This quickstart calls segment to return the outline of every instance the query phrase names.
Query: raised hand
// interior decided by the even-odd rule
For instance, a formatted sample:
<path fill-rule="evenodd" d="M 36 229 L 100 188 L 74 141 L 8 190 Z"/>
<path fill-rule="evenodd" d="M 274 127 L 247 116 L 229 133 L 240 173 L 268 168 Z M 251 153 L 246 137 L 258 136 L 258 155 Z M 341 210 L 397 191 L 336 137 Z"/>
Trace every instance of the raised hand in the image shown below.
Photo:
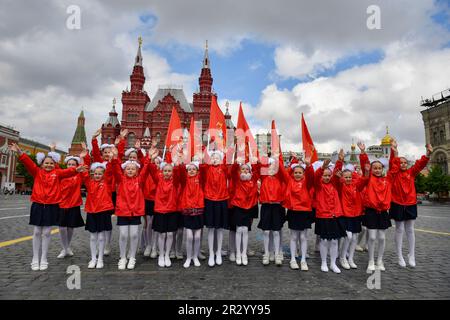
<path fill-rule="evenodd" d="M 305 156 L 304 159 L 304 163 L 307 165 L 305 166 L 309 166 L 311 163 L 311 155 L 309 156 Z"/>
<path fill-rule="evenodd" d="M 87 153 L 88 153 L 86 149 L 85 148 L 82 152 L 81 150 L 80 157 L 82 159 L 84 159 L 86 157 Z"/>
<path fill-rule="evenodd" d="M 77 167 L 76 170 L 76 171 L 80 173 L 81 172 L 85 172 L 88 168 L 88 166 L 86 165 L 81 165 Z"/>
<path fill-rule="evenodd" d="M 392 138 L 391 139 L 391 151 L 392 149 L 396 157 L 398 154 L 398 145 L 396 140 Z"/>
<path fill-rule="evenodd" d="M 365 171 L 365 176 L 369 176 L 370 172 L 370 167 L 371 167 L 370 163 L 366 163 L 364 167 Z"/>
<path fill-rule="evenodd" d="M 137 139 L 135 143 L 135 149 L 140 149 L 141 147 L 141 143 L 139 139 Z"/>
<path fill-rule="evenodd" d="M 49 146 L 52 152 L 55 152 L 56 148 L 56 143 L 54 142 L 52 142 Z"/>
<path fill-rule="evenodd" d="M 340 178 L 342 177 L 342 171 L 341 170 L 337 170 L 335 173 L 336 176 Z"/>
<path fill-rule="evenodd" d="M 122 139 L 126 139 L 125 138 L 128 134 L 128 129 L 124 129 L 120 131 L 120 136 Z"/>
<path fill-rule="evenodd" d="M 118 158 L 118 149 L 116 147 L 112 147 L 114 148 L 111 148 L 111 151 L 113 155 L 113 158 L 116 159 Z"/>
<path fill-rule="evenodd" d="M 331 163 L 331 159 L 325 159 L 323 163 L 322 168 L 324 169 L 328 168 L 329 164 Z"/>
<path fill-rule="evenodd" d="M 338 159 L 343 162 L 344 160 L 345 154 L 343 149 L 340 149 L 339 153 L 338 154 Z"/>
<path fill-rule="evenodd" d="M 158 143 L 157 139 L 152 139 L 151 144 L 152 148 L 156 148 L 156 147 Z"/>
<path fill-rule="evenodd" d="M 427 157 L 429 157 L 433 151 L 433 146 L 432 148 L 431 144 L 427 144 L 426 147 L 427 152 L 426 150 Z"/>
<path fill-rule="evenodd" d="M 119 136 L 117 136 L 114 143 L 116 146 L 120 143 L 121 139 L 121 138 L 120 134 Z"/>
<path fill-rule="evenodd" d="M 365 148 L 366 148 L 364 143 L 360 141 L 357 143 L 358 148 L 360 149 L 361 153 L 365 153 Z"/>
<path fill-rule="evenodd" d="M 101 128 L 99 129 L 93 134 L 92 138 L 95 139 L 99 136 L 101 135 L 102 129 Z"/>
<path fill-rule="evenodd" d="M 9 148 L 11 151 L 15 152 L 20 155 L 22 155 L 23 152 L 22 151 L 19 146 L 15 143 L 12 143 Z"/>
<path fill-rule="evenodd" d="M 87 151 L 87 147 L 85 142 L 83 142 L 81 143 L 82 149 L 83 151 Z"/>

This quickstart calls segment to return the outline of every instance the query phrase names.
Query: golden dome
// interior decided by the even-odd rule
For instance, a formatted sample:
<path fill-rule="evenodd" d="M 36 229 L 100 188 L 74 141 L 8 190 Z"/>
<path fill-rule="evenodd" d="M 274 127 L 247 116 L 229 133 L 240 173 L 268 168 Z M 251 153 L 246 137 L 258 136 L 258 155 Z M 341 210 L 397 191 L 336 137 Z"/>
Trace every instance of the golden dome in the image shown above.
<path fill-rule="evenodd" d="M 391 145 L 391 139 L 392 139 L 390 135 L 389 134 L 389 130 L 387 125 L 386 127 L 386 134 L 383 138 L 381 142 L 381 145 Z"/>

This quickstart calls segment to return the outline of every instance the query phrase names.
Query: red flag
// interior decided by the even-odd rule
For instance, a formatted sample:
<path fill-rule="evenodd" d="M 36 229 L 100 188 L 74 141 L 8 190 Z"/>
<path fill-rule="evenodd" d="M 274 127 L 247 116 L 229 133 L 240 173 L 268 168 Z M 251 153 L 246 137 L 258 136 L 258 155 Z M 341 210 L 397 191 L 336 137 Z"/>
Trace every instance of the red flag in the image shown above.
<path fill-rule="evenodd" d="M 217 144 L 218 150 L 222 150 L 226 144 L 226 124 L 224 115 L 219 107 L 217 102 L 217 98 L 213 94 L 211 101 L 210 121 L 209 125 L 210 135 L 214 140 Z"/>
<path fill-rule="evenodd" d="M 245 161 L 248 162 L 249 160 L 249 151 L 251 148 L 252 152 L 252 156 L 257 157 L 258 157 L 258 154 L 256 142 L 251 132 L 248 124 L 245 118 L 242 107 L 242 103 L 241 101 L 240 105 L 237 124 L 237 133 L 239 139 L 238 140 L 241 144 L 242 142 L 240 141 L 244 140 L 245 146 Z M 245 140 L 241 137 L 239 137 L 241 135 L 245 135 Z"/>
<path fill-rule="evenodd" d="M 318 160 L 317 150 L 315 148 L 313 142 L 313 141 L 310 135 L 305 121 L 302 113 L 301 125 L 302 133 L 302 140 L 303 148 L 305 152 L 305 156 L 307 157 L 311 156 L 311 163 L 313 163 Z M 312 151 L 313 147 L 314 147 L 314 151 Z"/>
<path fill-rule="evenodd" d="M 191 160 L 194 155 L 195 155 L 195 141 L 194 143 L 195 135 L 195 127 L 194 118 L 195 117 L 191 116 L 190 123 L 189 135 L 190 145 L 190 157 L 191 159 L 188 160 Z"/>
<path fill-rule="evenodd" d="M 173 107 L 172 110 L 171 116 L 168 129 L 165 143 L 165 147 L 169 150 L 171 146 L 174 146 L 180 142 L 183 138 L 183 134 L 179 117 L 175 107 Z"/>
<path fill-rule="evenodd" d="M 272 150 L 271 154 L 273 154 L 273 150 L 277 148 L 278 148 L 279 152 L 279 156 L 282 157 L 282 153 L 281 148 L 279 137 L 277 132 L 275 124 L 275 120 L 272 120 L 271 131 L 271 150 Z"/>

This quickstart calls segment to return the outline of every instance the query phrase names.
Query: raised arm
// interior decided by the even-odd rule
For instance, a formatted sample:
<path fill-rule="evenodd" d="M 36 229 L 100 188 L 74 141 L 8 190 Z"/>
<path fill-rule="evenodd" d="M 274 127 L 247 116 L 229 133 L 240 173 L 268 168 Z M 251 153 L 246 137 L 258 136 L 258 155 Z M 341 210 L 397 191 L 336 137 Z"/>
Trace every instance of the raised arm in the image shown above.
<path fill-rule="evenodd" d="M 360 164 L 363 175 L 364 177 L 366 174 L 366 164 L 370 163 L 369 159 L 366 153 L 365 152 L 365 144 L 361 142 L 358 142 L 357 144 L 361 152 L 359 157 L 360 159 Z"/>
<path fill-rule="evenodd" d="M 419 160 L 418 159 L 415 163 L 410 169 L 411 174 L 415 177 L 416 176 L 425 168 L 429 161 L 431 154 L 433 151 L 433 149 L 431 145 L 429 144 L 428 143 L 426 147 L 427 149 L 426 155 L 422 156 Z"/>
<path fill-rule="evenodd" d="M 99 147 L 98 143 L 97 138 L 101 133 L 101 129 L 98 129 L 94 134 L 92 137 L 91 143 L 92 145 L 92 154 L 94 162 L 101 162 L 103 161 Z"/>

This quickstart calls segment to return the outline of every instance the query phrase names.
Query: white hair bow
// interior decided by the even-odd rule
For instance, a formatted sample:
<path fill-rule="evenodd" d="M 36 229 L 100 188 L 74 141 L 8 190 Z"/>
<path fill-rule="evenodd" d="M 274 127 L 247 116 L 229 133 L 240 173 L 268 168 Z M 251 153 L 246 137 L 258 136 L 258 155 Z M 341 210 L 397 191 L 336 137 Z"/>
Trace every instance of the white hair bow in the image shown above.
<path fill-rule="evenodd" d="M 106 169 L 106 165 L 105 163 L 96 162 L 92 163 L 92 164 L 90 168 L 91 171 L 95 171 L 97 168 L 101 168 Z"/>
<path fill-rule="evenodd" d="M 129 161 L 125 161 L 122 165 L 121 163 L 121 168 L 124 169 L 129 165 L 134 165 L 138 168 L 140 168 L 140 164 L 136 161 L 132 161 L 128 160 Z"/>
<path fill-rule="evenodd" d="M 69 156 L 65 158 L 64 162 L 67 164 L 69 162 L 67 161 L 74 160 L 79 164 L 81 163 L 81 159 L 79 157 L 75 156 Z"/>
<path fill-rule="evenodd" d="M 43 161 L 46 157 L 50 157 L 55 163 L 59 163 L 61 159 L 61 155 L 55 152 L 48 152 L 48 154 L 47 155 L 41 152 L 38 152 L 36 155 L 36 160 L 39 166 L 40 165 L 41 165 Z"/>

